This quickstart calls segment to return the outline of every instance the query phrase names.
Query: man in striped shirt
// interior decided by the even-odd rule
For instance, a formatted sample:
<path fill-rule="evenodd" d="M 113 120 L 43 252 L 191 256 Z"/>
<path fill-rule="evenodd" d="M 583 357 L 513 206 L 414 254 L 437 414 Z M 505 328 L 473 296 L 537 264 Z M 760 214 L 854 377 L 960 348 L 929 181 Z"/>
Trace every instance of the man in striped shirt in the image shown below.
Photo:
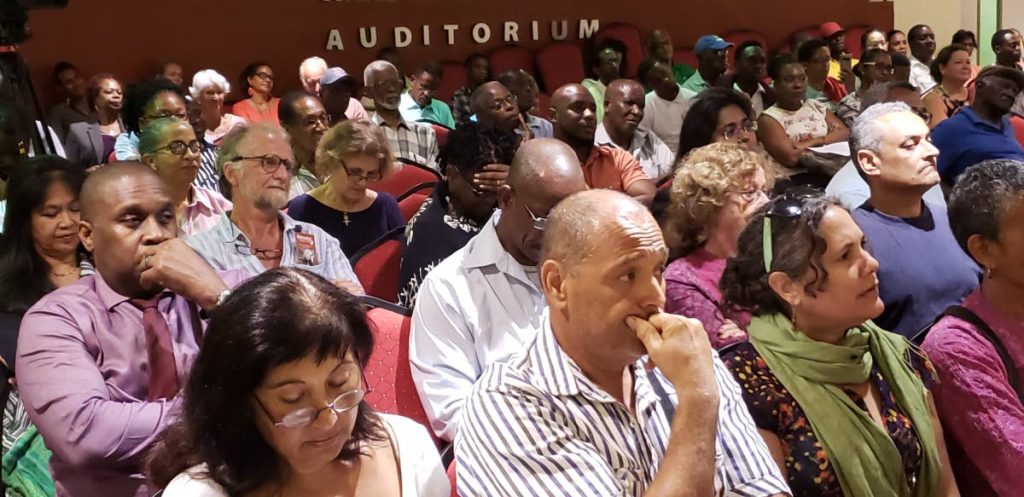
<path fill-rule="evenodd" d="M 390 62 L 378 60 L 369 64 L 364 71 L 365 89 L 375 102 L 375 110 L 370 116 L 371 121 L 383 128 L 395 157 L 418 163 L 436 170 L 439 150 L 436 135 L 430 125 L 405 120 L 399 111 L 403 84 L 400 73 Z"/>
<path fill-rule="evenodd" d="M 706 334 L 697 321 L 661 312 L 665 302 L 663 274 L 668 252 L 656 222 L 642 205 L 622 194 L 605 190 L 591 190 L 570 196 L 551 211 L 545 232 L 540 279 L 549 307 L 550 318 L 521 354 L 488 369 L 477 383 L 464 408 L 455 445 L 458 491 L 461 496 L 730 496 L 742 497 L 791 495 L 741 399 L 739 388 L 710 346 Z"/>

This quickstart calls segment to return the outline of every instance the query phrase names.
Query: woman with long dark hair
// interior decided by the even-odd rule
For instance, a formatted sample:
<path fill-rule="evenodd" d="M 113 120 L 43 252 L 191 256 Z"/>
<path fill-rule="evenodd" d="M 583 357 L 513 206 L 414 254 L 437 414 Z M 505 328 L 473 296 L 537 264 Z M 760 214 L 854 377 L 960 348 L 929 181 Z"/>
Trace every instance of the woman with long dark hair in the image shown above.
<path fill-rule="evenodd" d="M 424 427 L 404 417 L 375 413 L 363 400 L 368 387 L 362 372 L 373 350 L 373 335 L 358 299 L 313 273 L 292 268 L 278 268 L 266 272 L 239 286 L 212 314 L 205 338 L 185 390 L 182 417 L 166 431 L 149 455 L 148 467 L 151 481 L 164 489 L 164 497 L 194 496 L 240 496 L 353 495 L 441 497 L 449 495 L 450 488 L 435 447 Z"/>

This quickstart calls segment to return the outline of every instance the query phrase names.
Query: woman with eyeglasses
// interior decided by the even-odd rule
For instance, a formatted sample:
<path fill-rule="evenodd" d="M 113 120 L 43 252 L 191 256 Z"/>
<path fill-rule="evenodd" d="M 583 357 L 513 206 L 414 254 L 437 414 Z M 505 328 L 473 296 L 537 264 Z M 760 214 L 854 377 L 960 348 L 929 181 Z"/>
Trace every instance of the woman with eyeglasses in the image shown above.
<path fill-rule="evenodd" d="M 892 58 L 887 51 L 879 48 L 867 50 L 862 56 L 858 65 L 854 67 L 853 72 L 862 81 L 859 88 L 842 99 L 837 105 L 836 114 L 848 128 L 853 126 L 853 122 L 862 110 L 862 100 L 866 92 L 876 83 L 886 83 L 892 80 L 893 74 Z"/>
<path fill-rule="evenodd" d="M 737 240 L 751 215 L 767 202 L 771 184 L 770 166 L 765 156 L 734 143 L 719 142 L 693 150 L 679 164 L 671 189 L 671 198 L 664 230 L 672 261 L 665 271 L 666 312 L 687 316 L 701 321 L 715 349 L 746 339 L 746 327 L 749 322 L 749 313 L 725 307 L 718 286 L 727 260 L 738 252 Z"/>
<path fill-rule="evenodd" d="M 267 122 L 279 125 L 278 111 L 280 99 L 273 97 L 272 92 L 274 85 L 274 74 L 272 68 L 264 62 L 254 62 L 246 66 L 241 73 L 239 80 L 242 91 L 250 97 L 236 102 L 232 107 L 232 113 L 245 119 L 250 123 Z"/>
<path fill-rule="evenodd" d="M 206 141 L 216 146 L 220 146 L 222 139 L 233 129 L 237 126 L 243 126 L 247 124 L 247 119 L 230 113 L 223 113 L 224 97 L 230 92 L 231 88 L 226 78 L 213 69 L 207 69 L 197 72 L 193 77 L 193 81 L 189 91 L 193 99 L 199 104 L 206 131 Z"/>
<path fill-rule="evenodd" d="M 845 496 L 953 497 L 958 495 L 930 390 L 936 376 L 926 357 L 902 337 L 878 328 L 871 320 L 883 311 L 877 280 L 878 263 L 868 252 L 863 234 L 845 208 L 815 190 L 793 190 L 772 200 L 755 215 L 740 236 L 737 256 L 727 262 L 720 286 L 727 304 L 752 311 L 748 341 L 723 352 L 721 356 L 739 384 L 753 420 L 796 497 Z"/>
<path fill-rule="evenodd" d="M 218 192 L 193 185 L 199 171 L 202 148 L 191 125 L 186 121 L 170 117 L 150 120 L 143 129 L 139 142 L 139 146 L 142 162 L 153 169 L 162 180 L 174 205 L 179 228 L 179 236 L 187 236 L 197 234 L 213 227 L 219 222 L 221 214 L 231 210 L 231 203 Z"/>
<path fill-rule="evenodd" d="M 288 214 L 294 219 L 315 224 L 341 242 L 344 253 L 351 257 L 372 242 L 406 224 L 395 198 L 389 193 L 370 190 L 368 185 L 389 175 L 394 167 L 394 158 L 382 128 L 365 119 L 345 121 L 332 127 L 321 139 L 316 154 L 316 171 L 328 178 L 322 185 L 291 200 L 288 205 Z M 391 235 L 401 240 L 401 231 Z"/>
<path fill-rule="evenodd" d="M 363 371 L 373 351 L 373 332 L 357 299 L 322 278 L 304 270 L 279 268 L 264 273 L 239 286 L 214 312 L 185 390 L 181 418 L 167 429 L 148 455 L 148 473 L 153 484 L 164 489 L 163 497 L 182 497 L 363 495 L 379 497 L 448 497 L 450 487 L 437 451 L 425 428 L 408 418 L 374 412 L 365 401 L 368 389 Z"/>
<path fill-rule="evenodd" d="M 876 28 L 871 28 L 864 32 L 861 37 L 861 45 L 862 53 L 872 49 L 879 49 L 888 52 L 889 46 L 886 33 Z"/>
<path fill-rule="evenodd" d="M 963 45 L 954 44 L 943 48 L 933 60 L 930 66 L 931 76 L 939 83 L 923 94 L 924 103 L 932 115 L 932 120 L 928 123 L 930 128 L 933 128 L 956 113 L 965 105 L 969 103 L 970 96 L 967 86 L 972 77 L 972 63 L 969 49 Z"/>
<path fill-rule="evenodd" d="M 113 74 L 101 73 L 91 79 L 87 88 L 87 101 L 92 112 L 92 122 L 75 123 L 70 127 L 66 141 L 65 154 L 68 160 L 87 168 L 108 163 L 108 157 L 114 151 L 117 137 L 124 132 L 124 125 L 121 117 L 123 104 L 123 85 Z"/>

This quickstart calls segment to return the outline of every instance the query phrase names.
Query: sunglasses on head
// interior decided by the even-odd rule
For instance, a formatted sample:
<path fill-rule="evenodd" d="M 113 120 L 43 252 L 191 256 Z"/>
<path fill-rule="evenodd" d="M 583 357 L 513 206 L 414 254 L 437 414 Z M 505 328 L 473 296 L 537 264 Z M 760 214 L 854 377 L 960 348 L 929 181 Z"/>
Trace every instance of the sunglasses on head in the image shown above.
<path fill-rule="evenodd" d="M 772 272 L 771 268 L 774 260 L 773 247 L 773 219 L 786 220 L 796 219 L 803 215 L 805 202 L 809 199 L 824 197 L 824 192 L 808 187 L 799 187 L 790 190 L 783 194 L 772 202 L 763 219 L 762 236 L 764 263 L 765 270 L 768 275 Z"/>

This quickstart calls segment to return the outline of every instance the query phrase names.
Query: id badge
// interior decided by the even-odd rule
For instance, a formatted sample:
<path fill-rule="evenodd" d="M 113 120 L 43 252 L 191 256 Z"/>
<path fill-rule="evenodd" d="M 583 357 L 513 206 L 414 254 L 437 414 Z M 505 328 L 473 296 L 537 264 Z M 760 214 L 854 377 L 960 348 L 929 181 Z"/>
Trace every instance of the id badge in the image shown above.
<path fill-rule="evenodd" d="M 317 251 L 314 234 L 302 232 L 296 232 L 295 234 L 294 249 L 295 247 L 294 255 L 296 259 L 295 265 L 315 266 L 319 264 L 319 257 Z"/>

